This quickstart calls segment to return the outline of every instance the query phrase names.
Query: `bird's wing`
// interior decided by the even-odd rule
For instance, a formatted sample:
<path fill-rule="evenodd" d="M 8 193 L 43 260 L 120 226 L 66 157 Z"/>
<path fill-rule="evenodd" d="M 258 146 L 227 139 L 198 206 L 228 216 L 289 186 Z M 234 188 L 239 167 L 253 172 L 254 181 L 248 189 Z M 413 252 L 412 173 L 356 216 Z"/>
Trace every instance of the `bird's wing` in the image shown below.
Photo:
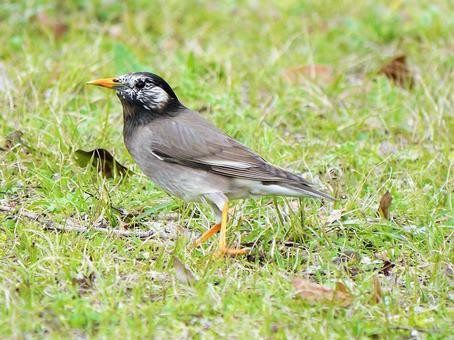
<path fill-rule="evenodd" d="M 272 165 L 248 148 L 224 133 L 197 113 L 188 110 L 176 117 L 164 118 L 145 127 L 143 140 L 149 140 L 146 145 L 154 155 L 166 161 L 197 168 L 202 168 L 208 171 L 230 177 L 236 177 L 266 182 L 283 182 L 298 183 L 302 185 L 311 185 L 301 177 Z"/>

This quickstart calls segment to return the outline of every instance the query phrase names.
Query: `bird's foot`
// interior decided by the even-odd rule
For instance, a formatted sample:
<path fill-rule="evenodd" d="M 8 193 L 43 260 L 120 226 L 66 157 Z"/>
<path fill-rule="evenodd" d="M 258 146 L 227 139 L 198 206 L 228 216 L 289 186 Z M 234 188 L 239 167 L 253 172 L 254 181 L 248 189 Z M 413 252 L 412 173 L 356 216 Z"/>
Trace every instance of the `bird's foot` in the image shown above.
<path fill-rule="evenodd" d="M 204 243 L 208 239 L 219 231 L 221 227 L 221 224 L 215 224 L 211 229 L 207 231 L 198 239 L 192 243 L 189 247 L 189 249 L 192 249 L 197 247 Z"/>
<path fill-rule="evenodd" d="M 222 247 L 222 248 L 218 250 L 215 254 L 215 256 L 219 257 L 226 256 L 231 256 L 244 255 L 249 253 L 249 249 L 247 248 L 241 248 L 243 249 L 237 248 L 232 248 Z"/>

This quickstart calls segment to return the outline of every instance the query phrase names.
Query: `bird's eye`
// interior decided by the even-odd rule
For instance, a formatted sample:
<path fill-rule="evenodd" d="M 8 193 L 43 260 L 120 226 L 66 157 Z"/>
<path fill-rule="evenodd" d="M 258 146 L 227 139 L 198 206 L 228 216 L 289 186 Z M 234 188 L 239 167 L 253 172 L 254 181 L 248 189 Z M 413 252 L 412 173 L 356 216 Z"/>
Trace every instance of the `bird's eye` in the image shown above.
<path fill-rule="evenodd" d="M 139 89 L 141 89 L 145 86 L 145 82 L 141 80 L 139 80 L 135 83 L 135 87 Z"/>

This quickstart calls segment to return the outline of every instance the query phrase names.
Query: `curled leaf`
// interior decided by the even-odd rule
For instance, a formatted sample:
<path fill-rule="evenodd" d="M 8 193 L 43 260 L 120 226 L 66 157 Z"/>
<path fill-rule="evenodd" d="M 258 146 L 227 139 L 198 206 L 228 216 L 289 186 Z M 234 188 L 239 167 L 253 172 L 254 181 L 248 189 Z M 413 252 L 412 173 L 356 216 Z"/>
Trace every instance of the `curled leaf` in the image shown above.
<path fill-rule="evenodd" d="M 197 281 L 197 280 L 194 275 L 191 271 L 186 265 L 182 263 L 178 257 L 174 256 L 173 258 L 173 262 L 176 276 L 177 280 L 185 284 L 191 285 Z"/>
<path fill-rule="evenodd" d="M 305 279 L 299 278 L 294 278 L 292 283 L 297 292 L 300 297 L 309 303 L 323 303 L 328 304 L 330 303 L 339 305 L 343 307 L 347 307 L 351 304 L 353 300 L 352 296 L 344 284 L 338 282 L 335 289 L 329 288 L 310 281 Z"/>
<path fill-rule="evenodd" d="M 390 218 L 389 208 L 390 208 L 392 201 L 392 197 L 389 191 L 386 191 L 386 192 L 382 197 L 380 200 L 379 207 L 378 211 L 381 216 L 389 220 Z"/>
<path fill-rule="evenodd" d="M 413 85 L 413 76 L 410 70 L 407 65 L 406 56 L 404 55 L 397 55 L 393 59 L 379 69 L 378 73 L 385 75 L 389 79 L 396 83 L 398 85 L 402 87 L 407 87 L 407 85 L 410 89 Z"/>
<path fill-rule="evenodd" d="M 75 152 L 74 157 L 79 166 L 86 167 L 90 164 L 96 167 L 99 172 L 101 172 L 104 177 L 109 178 L 113 177 L 115 175 L 119 175 L 123 176 L 127 175 L 132 172 L 129 170 L 114 159 L 114 158 L 107 150 L 103 149 L 96 149 L 89 151 L 85 151 L 80 149 Z"/>

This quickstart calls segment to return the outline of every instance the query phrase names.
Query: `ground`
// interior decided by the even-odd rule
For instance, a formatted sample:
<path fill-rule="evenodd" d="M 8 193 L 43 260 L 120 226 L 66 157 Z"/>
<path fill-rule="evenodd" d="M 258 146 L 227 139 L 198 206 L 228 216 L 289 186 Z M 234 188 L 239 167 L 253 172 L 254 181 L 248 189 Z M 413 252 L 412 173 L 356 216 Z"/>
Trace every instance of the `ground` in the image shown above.
<path fill-rule="evenodd" d="M 0 6 L 0 136 L 1 205 L 12 210 L 0 212 L 0 333 L 5 337 L 115 337 L 253 338 L 368 338 L 453 338 L 452 202 L 453 176 L 454 33 L 453 7 L 451 1 L 288 1 L 264 2 L 140 1 L 122 2 L 81 0 L 56 4 L 45 1 L 5 1 Z M 228 238 L 230 245 L 252 246 L 250 256 L 231 258 L 213 257 L 218 245 L 216 238 L 196 250 L 188 250 L 189 241 L 209 228 L 213 220 L 210 210 L 201 205 L 183 203 L 162 192 L 142 174 L 123 146 L 121 106 L 113 92 L 83 85 L 89 80 L 143 69 L 162 75 L 175 90 L 181 101 L 275 164 L 299 172 L 338 199 L 333 203 L 309 199 L 264 198 L 233 203 Z M 105 178 L 92 167 L 81 167 L 75 162 L 74 151 L 104 148 L 134 173 L 126 178 Z M 348 306 L 302 299 L 291 282 L 295 278 L 303 278 L 330 288 L 342 282 L 354 300 Z M 177 240 L 113 235 L 92 228 L 100 223 L 116 230 L 147 231 L 152 220 L 165 225 Z M 405 81 L 394 81 L 379 70 L 394 57 L 406 55 Z M 89 229 L 85 232 L 60 232 L 44 228 L 43 218 L 63 224 L 68 219 Z M 387 190 L 392 196 L 389 219 L 377 216 L 378 203 Z M 174 260 L 176 255 L 198 279 L 189 285 Z M 40 222 L 20 217 L 24 209 L 40 216 Z M 17 129 L 23 133 L 21 138 L 6 137 Z"/>

